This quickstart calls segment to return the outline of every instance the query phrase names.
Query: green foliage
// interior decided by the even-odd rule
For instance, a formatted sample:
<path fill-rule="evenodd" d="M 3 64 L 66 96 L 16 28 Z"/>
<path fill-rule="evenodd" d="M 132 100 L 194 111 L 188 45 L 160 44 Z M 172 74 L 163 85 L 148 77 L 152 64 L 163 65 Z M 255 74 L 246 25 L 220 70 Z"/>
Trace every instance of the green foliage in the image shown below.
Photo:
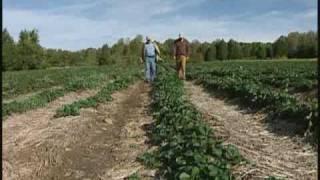
<path fill-rule="evenodd" d="M 218 44 L 216 46 L 217 50 L 217 59 L 222 60 L 226 60 L 228 57 L 228 47 L 227 43 L 223 40 L 222 40 L 216 43 Z"/>
<path fill-rule="evenodd" d="M 230 40 L 228 43 L 228 59 L 241 59 L 243 55 L 242 56 L 242 51 L 241 47 L 239 43 L 233 40 Z"/>
<path fill-rule="evenodd" d="M 98 63 L 97 56 L 98 52 L 97 54 L 97 49 L 93 48 L 89 48 L 87 49 L 86 49 L 83 51 L 84 55 L 84 59 L 86 63 L 84 64 L 91 65 L 97 65 Z"/>
<path fill-rule="evenodd" d="M 79 77 L 75 77 L 64 83 L 64 86 L 66 90 L 71 91 L 75 91 L 81 89 L 92 89 L 99 86 L 102 80 L 103 81 L 105 78 L 105 74 L 103 74 L 95 72 L 91 72 L 91 74 L 84 77 L 85 76 Z"/>
<path fill-rule="evenodd" d="M 252 47 L 253 45 L 249 43 L 240 43 L 240 44 L 242 48 L 242 52 L 243 58 L 252 58 L 251 52 L 253 47 Z"/>
<path fill-rule="evenodd" d="M 102 103 L 113 100 L 112 99 L 111 94 L 116 91 L 125 88 L 129 85 L 134 82 L 134 80 L 139 76 L 135 75 L 136 71 L 131 71 L 124 73 L 122 76 L 115 80 L 111 82 L 106 84 L 97 94 L 88 98 L 73 102 L 73 103 L 65 105 L 57 110 L 55 116 L 55 117 L 74 116 L 79 115 L 81 107 L 82 108 L 95 107 L 99 104 L 97 103 Z M 100 83 L 102 82 L 100 81 L 96 81 Z"/>
<path fill-rule="evenodd" d="M 12 70 L 35 69 L 54 67 L 72 66 L 99 65 L 124 64 L 126 65 L 139 63 L 143 43 L 143 39 L 142 35 L 138 35 L 131 40 L 128 38 L 121 38 L 114 45 L 109 47 L 106 43 L 100 48 L 89 48 L 76 51 L 70 51 L 58 49 L 50 49 L 42 48 L 39 44 L 39 38 L 37 30 L 33 30 L 29 31 L 25 30 L 21 31 L 19 41 L 16 45 L 8 31 L 5 28 L 2 33 L 3 37 L 3 71 Z M 317 32 L 310 31 L 306 33 L 289 33 L 288 37 L 282 36 L 273 43 L 248 43 L 238 42 L 231 40 L 227 43 L 223 40 L 216 40 L 211 43 L 203 42 L 194 39 L 190 44 L 190 61 L 195 62 L 209 61 L 217 59 L 219 60 L 234 59 L 247 59 L 284 58 L 316 58 L 318 53 L 317 46 Z M 172 60 L 172 52 L 174 39 L 168 39 L 163 43 L 157 42 L 160 49 L 162 58 L 169 61 Z"/>
<path fill-rule="evenodd" d="M 161 163 L 159 158 L 158 160 L 159 154 L 159 152 L 157 151 L 151 153 L 147 152 L 141 155 L 137 158 L 138 160 L 139 161 L 143 163 L 146 167 L 153 169 L 161 167 Z"/>
<path fill-rule="evenodd" d="M 159 45 L 160 50 L 162 55 L 161 55 L 164 59 L 168 60 L 172 59 L 172 58 L 174 39 L 166 39 L 168 40 L 164 41 L 164 43 L 160 44 Z"/>
<path fill-rule="evenodd" d="M 318 116 L 317 111 L 317 104 L 316 97 L 309 97 L 309 99 L 302 101 L 297 98 L 294 94 L 299 92 L 312 91 L 317 88 L 316 75 L 316 69 L 315 62 L 289 62 L 275 62 L 277 61 L 270 62 L 266 61 L 257 63 L 251 62 L 236 62 L 234 61 L 229 63 L 208 63 L 192 66 L 187 73 L 187 78 L 194 80 L 203 85 L 210 91 L 211 89 L 222 91 L 232 97 L 236 97 L 240 99 L 242 103 L 256 109 L 263 109 L 271 115 L 283 119 L 293 121 L 306 131 L 308 130 L 312 133 L 317 134 L 316 130 L 319 125 L 317 120 Z"/>
<path fill-rule="evenodd" d="M 45 49 L 45 62 L 48 67 L 58 67 L 69 66 L 82 65 L 86 65 L 86 62 L 88 62 L 85 58 L 84 52 L 80 51 L 81 52 L 72 52 L 64 50 L 47 49 L 46 51 Z"/>
<path fill-rule="evenodd" d="M 267 43 L 266 46 L 266 57 L 271 59 L 274 58 L 274 51 L 272 47 L 272 44 L 271 43 Z"/>
<path fill-rule="evenodd" d="M 269 177 L 265 178 L 265 180 L 285 180 L 282 178 L 280 178 L 272 176 L 267 176 Z"/>
<path fill-rule="evenodd" d="M 171 72 L 165 72 L 161 69 L 153 91 L 153 106 L 154 117 L 156 120 L 152 135 L 152 140 L 159 146 L 159 150 L 155 153 L 143 155 L 144 162 L 151 164 L 157 164 L 162 176 L 168 179 L 233 179 L 230 172 L 230 167 L 235 164 L 239 163 L 243 159 L 235 147 L 229 146 L 223 146 L 219 141 L 214 138 L 212 130 L 201 120 L 201 116 L 192 105 L 183 98 L 184 94 L 183 83 Z"/>
<path fill-rule="evenodd" d="M 298 50 L 297 54 L 298 53 L 297 57 L 302 58 L 302 57 L 309 58 L 316 57 L 317 55 L 317 42 L 318 36 L 317 38 L 317 33 L 311 31 L 307 33 L 302 33 L 299 38 Z"/>
<path fill-rule="evenodd" d="M 217 54 L 216 46 L 213 42 L 207 50 L 205 56 L 205 61 L 211 61 L 216 60 L 216 52 Z"/>
<path fill-rule="evenodd" d="M 288 53 L 288 47 L 287 38 L 283 36 L 280 37 L 280 38 L 276 40 L 276 41 L 273 45 L 274 53 L 275 57 L 279 58 L 283 58 L 287 57 Z"/>
<path fill-rule="evenodd" d="M 63 89 L 54 89 L 52 90 L 46 90 L 36 95 L 30 97 L 22 101 L 15 101 L 8 103 L 3 103 L 2 106 L 2 116 L 5 117 L 12 114 L 13 113 L 22 113 L 27 111 L 33 109 L 45 106 L 48 103 L 54 100 L 59 97 L 63 96 L 65 92 Z"/>
<path fill-rule="evenodd" d="M 44 89 L 46 89 L 29 97 L 21 100 L 14 100 L 7 103 L 3 103 L 3 117 L 14 113 L 20 113 L 43 106 L 59 97 L 63 96 L 67 92 L 88 89 L 94 89 L 102 86 L 104 81 L 107 82 L 111 79 L 120 78 L 121 75 L 132 76 L 132 78 L 137 78 L 137 75 L 135 75 L 138 71 L 136 66 L 130 66 L 128 70 L 124 71 L 122 66 L 114 66 L 110 67 L 93 67 L 81 68 L 59 69 L 47 71 L 42 70 L 32 71 L 5 72 L 5 80 L 3 85 L 4 91 L 3 97 L 14 97 L 28 92 L 37 91 Z M 78 101 L 69 106 L 64 106 L 62 111 L 60 108 L 59 114 L 62 112 L 66 114 L 76 115 L 79 113 L 79 109 L 85 107 L 94 107 L 99 102 L 111 99 L 110 92 L 104 90 L 96 97 Z M 112 88 L 120 88 L 127 84 L 124 80 L 115 84 Z M 57 85 L 61 87 L 52 87 Z"/>
<path fill-rule="evenodd" d="M 19 40 L 17 46 L 17 58 L 14 64 L 13 70 L 31 69 L 38 69 L 42 67 L 43 61 L 43 52 L 42 48 L 39 43 L 39 37 L 38 32 L 37 30 L 33 30 L 29 31 L 25 30 L 20 32 Z"/>
<path fill-rule="evenodd" d="M 197 40 L 193 40 L 190 44 L 190 48 L 189 51 L 191 52 L 190 55 L 190 61 L 195 62 L 199 62 L 204 61 L 204 54 L 201 53 L 201 42 Z"/>
<path fill-rule="evenodd" d="M 2 32 L 2 64 L 3 66 L 2 71 L 11 70 L 15 69 L 14 68 L 14 64 L 16 60 L 16 45 L 13 39 L 10 35 L 8 31 L 5 28 Z"/>
<path fill-rule="evenodd" d="M 101 65 L 106 65 L 114 63 L 114 62 L 111 61 L 110 54 L 110 50 L 107 44 L 103 45 L 98 55 L 98 64 Z"/>
<path fill-rule="evenodd" d="M 318 37 L 316 32 L 309 31 L 311 32 L 304 33 L 300 33 L 296 32 L 290 33 L 289 32 L 287 40 L 288 42 L 288 57 L 291 58 L 298 58 L 296 57 L 303 58 L 309 58 L 316 57 L 317 55 L 317 41 Z"/>
<path fill-rule="evenodd" d="M 128 46 L 130 54 L 129 52 L 127 55 L 132 56 L 137 58 L 141 56 L 141 51 L 143 47 L 143 39 L 142 35 L 138 35 L 131 41 L 130 42 Z M 158 42 L 157 43 L 158 45 Z"/>
<path fill-rule="evenodd" d="M 287 40 L 288 42 L 288 58 L 297 57 L 298 53 L 299 40 L 299 36 L 300 36 L 298 32 L 291 32 L 293 33 L 289 33 L 288 36 Z"/>
<path fill-rule="evenodd" d="M 140 180 L 140 178 L 137 173 L 135 173 L 131 175 L 128 177 L 124 179 L 126 180 Z"/>
<path fill-rule="evenodd" d="M 267 54 L 265 46 L 263 44 L 259 44 L 256 50 L 256 55 L 257 59 L 265 59 L 267 56 Z"/>
<path fill-rule="evenodd" d="M 122 71 L 124 67 L 120 66 L 112 65 L 113 66 L 91 67 L 86 67 L 64 68 L 59 69 L 39 70 L 26 71 L 4 72 L 2 73 L 3 77 L 2 96 L 4 99 L 13 98 L 20 95 L 41 90 L 50 88 L 56 86 L 60 86 L 65 88 L 69 90 L 76 90 L 79 88 L 83 88 L 87 89 L 99 85 L 99 81 L 101 81 L 114 78 L 116 76 Z M 126 67 L 130 69 L 135 67 Z"/>

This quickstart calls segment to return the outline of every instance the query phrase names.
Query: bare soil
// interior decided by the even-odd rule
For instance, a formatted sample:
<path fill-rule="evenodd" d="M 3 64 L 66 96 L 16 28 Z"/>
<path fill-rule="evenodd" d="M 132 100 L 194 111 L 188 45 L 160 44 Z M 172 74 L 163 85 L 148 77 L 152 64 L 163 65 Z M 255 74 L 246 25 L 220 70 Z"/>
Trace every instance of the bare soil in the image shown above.
<path fill-rule="evenodd" d="M 295 93 L 295 95 L 294 93 L 295 97 L 297 97 L 299 101 L 307 101 L 309 99 L 315 99 L 317 97 L 318 89 L 315 89 L 301 93 L 301 92 L 299 93 Z"/>
<path fill-rule="evenodd" d="M 152 118 L 148 112 L 150 100 L 149 93 L 150 87 L 142 82 L 138 82 L 127 89 L 117 92 L 112 95 L 113 101 L 100 105 L 96 108 L 81 109 L 80 116 L 57 118 L 53 118 L 56 109 L 63 105 L 89 96 L 95 94 L 91 92 L 71 93 L 52 102 L 47 107 L 27 112 L 23 114 L 10 116 L 3 124 L 3 179 L 21 179 L 25 180 L 34 179 L 66 180 L 73 179 L 93 180 L 100 179 L 122 179 L 143 168 L 136 160 L 137 156 L 145 151 L 149 147 L 146 143 L 147 137 L 143 127 L 147 124 L 151 124 Z"/>
<path fill-rule="evenodd" d="M 266 115 L 261 113 L 249 113 L 238 106 L 234 104 L 227 103 L 224 99 L 218 98 L 208 93 L 201 87 L 189 82 L 185 82 L 187 93 L 191 101 L 204 116 L 206 121 L 213 129 L 216 136 L 224 140 L 226 144 L 232 144 L 238 147 L 240 153 L 251 163 L 234 167 L 234 173 L 237 179 L 263 179 L 269 176 L 281 177 L 286 179 L 309 180 L 313 180 L 317 179 L 317 153 L 311 146 L 303 142 L 302 137 L 294 137 L 290 135 L 294 125 L 281 121 L 276 122 L 272 125 L 265 123 Z"/>
<path fill-rule="evenodd" d="M 94 95 L 97 91 L 72 92 L 50 103 L 45 107 L 30 111 L 23 114 L 15 114 L 7 118 L 3 123 L 3 179 L 17 180 L 42 179 L 58 180 L 62 179 L 69 180 L 73 179 L 92 180 L 110 180 L 123 179 L 136 172 L 144 179 L 155 179 L 155 171 L 145 169 L 135 158 L 149 149 L 147 132 L 146 128 L 153 122 L 148 109 L 151 103 L 150 92 L 150 86 L 140 81 L 126 89 L 112 94 L 113 101 L 100 105 L 96 108 L 81 109 L 80 116 L 53 118 L 56 110 L 63 105 Z M 292 134 L 293 125 L 282 122 L 270 126 L 265 123 L 266 114 L 256 113 L 249 113 L 235 105 L 227 103 L 224 99 L 217 98 L 205 92 L 202 88 L 186 81 L 187 96 L 204 116 L 207 123 L 213 127 L 216 136 L 224 140 L 226 144 L 233 144 L 237 146 L 242 154 L 251 163 L 234 167 L 234 173 L 237 179 L 262 179 L 268 176 L 284 177 L 288 179 L 310 180 L 317 179 L 317 156 L 315 150 L 309 145 L 304 143 L 300 137 L 293 137 L 286 134 Z"/>

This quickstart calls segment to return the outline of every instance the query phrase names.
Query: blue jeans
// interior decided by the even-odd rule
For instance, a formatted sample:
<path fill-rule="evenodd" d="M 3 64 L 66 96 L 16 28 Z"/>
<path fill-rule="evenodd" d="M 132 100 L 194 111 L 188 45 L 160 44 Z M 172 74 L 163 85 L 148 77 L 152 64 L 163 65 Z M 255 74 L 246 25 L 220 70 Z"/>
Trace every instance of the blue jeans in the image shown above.
<path fill-rule="evenodd" d="M 156 58 L 154 57 L 145 57 L 145 77 L 147 81 L 154 81 L 154 80 L 156 76 Z"/>

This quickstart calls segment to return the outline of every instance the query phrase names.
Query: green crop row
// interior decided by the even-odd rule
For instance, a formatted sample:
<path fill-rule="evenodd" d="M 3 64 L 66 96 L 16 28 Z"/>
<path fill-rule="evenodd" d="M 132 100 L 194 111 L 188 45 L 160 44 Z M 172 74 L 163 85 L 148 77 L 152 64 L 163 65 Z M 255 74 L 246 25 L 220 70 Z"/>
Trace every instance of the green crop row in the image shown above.
<path fill-rule="evenodd" d="M 234 179 L 231 173 L 230 168 L 234 165 L 239 163 L 244 160 L 235 146 L 229 145 L 222 145 L 222 142 L 215 138 L 212 129 L 202 121 L 202 116 L 184 97 L 184 90 L 183 83 L 177 78 L 175 74 L 166 72 L 159 71 L 158 78 L 154 84 L 153 95 L 153 109 L 155 121 L 151 139 L 160 148 L 152 153 L 146 153 L 139 157 L 146 165 L 155 168 L 159 168 L 160 175 L 168 179 L 192 179 L 196 180 L 211 179 Z"/>
<path fill-rule="evenodd" d="M 87 89 L 94 89 L 100 87 L 106 82 L 110 79 L 117 79 L 124 75 L 132 75 L 132 73 L 138 71 L 136 66 L 133 66 L 124 71 L 122 67 L 114 67 L 106 72 L 103 71 L 106 70 L 106 67 L 97 68 L 89 68 L 85 71 L 79 74 L 81 76 L 74 76 L 68 80 L 65 81 L 63 87 L 59 88 L 54 88 L 41 91 L 41 92 L 19 101 L 15 100 L 7 103 L 2 104 L 3 109 L 2 110 L 2 116 L 5 117 L 14 113 L 22 113 L 35 108 L 44 107 L 48 103 L 62 96 L 66 93 L 71 91 L 75 91 Z M 89 106 L 89 104 L 93 102 L 91 99 L 81 101 L 82 106 Z M 60 71 L 56 71 L 57 75 L 51 75 L 54 76 L 59 76 Z M 70 69 L 70 74 L 74 73 L 74 69 Z M 74 109 L 70 109 L 71 113 L 75 113 L 71 111 L 77 108 L 72 108 Z M 33 72 L 29 72 L 32 74 Z M 68 111 L 68 109 L 65 110 Z"/>
<path fill-rule="evenodd" d="M 214 63 L 210 64 L 206 63 L 205 64 L 192 66 L 189 75 L 194 76 L 208 75 L 220 77 L 238 77 L 238 78 L 251 80 L 265 85 L 284 90 L 289 89 L 293 92 L 301 92 L 316 89 L 317 85 L 317 79 L 315 65 L 309 64 L 308 63 L 304 64 L 300 62 L 296 64 L 290 63 L 288 65 L 277 62 L 259 62 L 247 64 L 245 63 L 243 64 L 239 63 L 231 62 L 229 63 Z"/>
<path fill-rule="evenodd" d="M 66 93 L 72 91 L 82 90 L 87 89 L 92 89 L 97 87 L 100 86 L 101 82 L 103 78 L 100 76 L 91 75 L 86 78 L 78 78 L 74 80 L 70 81 L 67 82 L 65 87 L 63 88 L 55 88 L 44 90 L 23 100 L 14 100 L 10 102 L 1 104 L 3 108 L 2 115 L 4 117 L 10 115 L 13 113 L 22 113 L 36 108 L 43 107 L 48 103 L 62 96 Z"/>
<path fill-rule="evenodd" d="M 300 121 L 296 122 L 306 127 L 308 126 L 309 121 L 306 117 L 313 113 L 312 117 L 315 118 L 316 113 L 316 102 L 312 101 L 308 103 L 301 103 L 293 96 L 285 92 L 275 90 L 271 88 L 257 84 L 249 80 L 242 79 L 236 78 L 222 78 L 212 77 L 214 78 L 198 79 L 197 78 L 197 82 L 204 85 L 208 89 L 214 89 L 223 91 L 228 93 L 232 97 L 239 97 L 242 101 L 242 103 L 255 108 L 266 108 L 267 112 L 272 112 L 282 117 L 289 118 L 293 118 Z"/>
<path fill-rule="evenodd" d="M 13 113 L 22 113 L 27 111 L 33 109 L 45 106 L 48 103 L 58 98 L 63 96 L 65 92 L 64 89 L 60 88 L 58 89 L 56 89 L 46 90 L 40 93 L 30 97 L 22 101 L 13 101 L 9 103 L 6 103 L 2 104 L 2 116 L 5 117 L 6 117 L 12 114 Z"/>
<path fill-rule="evenodd" d="M 111 77 L 118 74 L 122 69 L 120 66 L 112 65 L 114 66 L 92 67 L 78 67 L 57 69 L 37 70 L 6 72 L 2 72 L 3 77 L 2 96 L 5 99 L 13 98 L 17 96 L 36 91 L 47 89 L 56 86 L 73 89 L 76 89 L 79 84 L 80 86 L 86 82 L 91 82 L 89 81 L 98 82 L 101 80 L 105 80 L 109 77 Z"/>
<path fill-rule="evenodd" d="M 194 71 L 190 71 L 187 76 L 188 79 L 194 80 L 198 83 L 203 85 L 208 91 L 217 90 L 227 93 L 228 96 L 232 98 L 239 98 L 243 104 L 256 109 L 263 109 L 271 115 L 275 117 L 281 117 L 281 119 L 290 119 L 290 121 L 294 121 L 303 129 L 317 136 L 318 132 L 319 122 L 318 124 L 317 101 L 315 97 L 314 97 L 302 102 L 296 97 L 285 89 L 274 88 L 273 86 L 266 84 L 261 75 L 265 69 L 271 70 L 267 68 L 263 69 L 243 68 L 243 66 L 241 71 L 239 66 L 225 66 L 219 70 L 214 68 L 213 69 L 215 70 L 209 69 L 207 63 L 202 70 L 198 69 Z M 268 77 L 280 78 L 275 74 L 269 74 Z M 299 79 L 302 85 L 309 79 Z M 274 69 L 280 68 L 285 69 L 283 66 L 279 67 L 274 66 Z M 251 72 L 255 72 L 257 75 L 253 77 Z M 293 71 L 297 70 L 298 66 L 296 69 L 290 69 Z M 262 72 L 257 73 L 260 69 Z M 289 72 L 287 68 L 285 72 Z"/>
<path fill-rule="evenodd" d="M 126 88 L 136 80 L 139 75 L 126 73 L 126 74 L 111 82 L 106 84 L 96 95 L 83 99 L 74 102 L 70 104 L 65 105 L 57 110 L 55 116 L 56 118 L 60 117 L 71 116 L 76 116 L 80 114 L 80 108 L 97 107 L 98 103 L 102 103 L 113 100 L 112 99 L 111 94 L 116 91 L 121 89 Z"/>

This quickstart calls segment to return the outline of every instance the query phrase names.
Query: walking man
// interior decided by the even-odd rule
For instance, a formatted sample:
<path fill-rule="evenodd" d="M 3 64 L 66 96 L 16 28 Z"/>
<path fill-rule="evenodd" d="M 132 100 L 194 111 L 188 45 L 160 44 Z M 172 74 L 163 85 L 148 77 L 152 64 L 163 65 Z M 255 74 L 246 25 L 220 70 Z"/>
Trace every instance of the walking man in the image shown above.
<path fill-rule="evenodd" d="M 142 48 L 141 63 L 145 62 L 145 77 L 146 82 L 153 82 L 156 76 L 156 60 L 157 56 L 160 57 L 160 51 L 157 45 L 152 41 L 150 37 L 147 36 L 146 38 L 146 42 Z"/>
<path fill-rule="evenodd" d="M 181 33 L 179 34 L 179 38 L 174 41 L 173 56 L 174 60 L 176 60 L 176 66 L 178 75 L 181 80 L 185 80 L 186 64 L 187 59 L 188 61 L 189 55 L 189 44 L 187 40 L 183 37 Z"/>

